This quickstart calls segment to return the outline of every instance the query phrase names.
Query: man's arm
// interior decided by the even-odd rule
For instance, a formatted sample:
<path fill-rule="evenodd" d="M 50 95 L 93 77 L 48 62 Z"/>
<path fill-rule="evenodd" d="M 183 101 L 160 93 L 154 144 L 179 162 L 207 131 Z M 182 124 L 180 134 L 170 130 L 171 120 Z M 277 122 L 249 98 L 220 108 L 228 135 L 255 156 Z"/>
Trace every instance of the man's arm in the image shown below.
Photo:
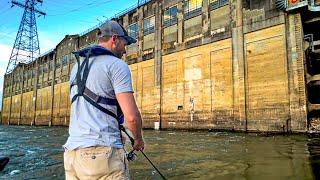
<path fill-rule="evenodd" d="M 133 133 L 134 139 L 134 143 L 133 147 L 135 150 L 139 150 L 143 151 L 144 147 L 144 143 L 141 130 L 142 128 L 142 120 L 140 112 L 136 104 L 135 97 L 134 99 L 133 93 L 129 92 L 124 92 L 126 93 L 120 93 L 116 94 L 116 97 L 123 112 L 126 124 L 129 130 Z"/>

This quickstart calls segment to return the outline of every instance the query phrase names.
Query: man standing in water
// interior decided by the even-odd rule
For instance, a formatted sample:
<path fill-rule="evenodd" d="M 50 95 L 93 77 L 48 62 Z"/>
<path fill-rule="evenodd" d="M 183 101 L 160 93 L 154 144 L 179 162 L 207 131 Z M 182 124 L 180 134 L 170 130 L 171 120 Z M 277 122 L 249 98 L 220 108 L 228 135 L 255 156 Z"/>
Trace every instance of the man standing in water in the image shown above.
<path fill-rule="evenodd" d="M 120 125 L 124 115 L 126 127 L 133 133 L 134 141 L 133 149 L 139 151 L 143 151 L 144 147 L 144 143 L 141 130 L 142 124 L 141 115 L 137 107 L 133 94 L 131 75 L 128 65 L 120 59 L 125 52 L 125 46 L 136 42 L 136 40 L 128 35 L 126 31 L 121 25 L 114 21 L 108 21 L 99 27 L 98 38 L 98 45 L 84 49 L 76 53 L 76 56 L 79 61 L 73 68 L 70 77 L 71 90 L 70 91 L 70 96 L 72 100 L 68 140 L 64 146 L 65 150 L 64 157 L 64 163 L 66 179 L 129 179 L 129 171 L 121 136 Z"/>

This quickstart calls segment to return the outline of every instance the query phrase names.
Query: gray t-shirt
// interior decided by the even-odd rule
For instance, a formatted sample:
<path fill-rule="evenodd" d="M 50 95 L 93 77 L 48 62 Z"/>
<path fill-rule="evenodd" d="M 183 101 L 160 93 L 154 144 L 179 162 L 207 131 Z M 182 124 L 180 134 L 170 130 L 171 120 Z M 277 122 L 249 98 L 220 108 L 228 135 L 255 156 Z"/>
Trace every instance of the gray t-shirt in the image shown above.
<path fill-rule="evenodd" d="M 94 146 L 109 146 L 117 148 L 122 148 L 123 146 L 121 142 L 120 133 L 117 120 L 109 115 L 101 111 L 89 103 L 81 96 L 71 104 L 71 109 L 69 131 L 69 138 L 64 146 L 67 150 L 71 150 L 79 148 L 84 148 Z M 89 60 L 90 71 L 87 78 L 86 87 L 98 95 L 103 97 L 116 99 L 116 94 L 126 92 L 133 92 L 130 68 L 126 63 L 120 59 L 109 55 L 100 55 L 102 56 L 91 57 Z M 77 64 L 75 64 L 70 75 L 70 83 L 74 83 L 76 78 L 77 68 Z M 77 94 L 77 86 L 72 86 L 70 93 L 70 101 L 73 96 Z M 99 104 L 102 106 L 116 114 L 116 107 L 102 104 Z M 79 60 L 83 61 L 84 57 Z"/>

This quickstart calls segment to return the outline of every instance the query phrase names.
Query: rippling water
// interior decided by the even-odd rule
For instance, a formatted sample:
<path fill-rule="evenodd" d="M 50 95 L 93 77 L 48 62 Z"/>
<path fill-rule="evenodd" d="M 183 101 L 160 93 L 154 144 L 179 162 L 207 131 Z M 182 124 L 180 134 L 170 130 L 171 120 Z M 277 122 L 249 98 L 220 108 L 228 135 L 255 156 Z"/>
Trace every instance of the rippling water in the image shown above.
<path fill-rule="evenodd" d="M 252 179 L 267 180 L 286 179 L 290 180 L 295 179 L 299 180 L 320 179 L 320 137 L 309 137 L 305 135 L 265 136 L 254 134 L 215 132 L 194 132 L 172 131 L 161 131 L 145 130 L 144 134 L 146 142 L 146 148 L 145 152 L 148 156 L 168 179 L 213 179 L 230 180 L 228 179 L 243 180 Z M 0 156 L 6 156 L 10 157 L 10 161 L 6 168 L 0 174 L 0 179 L 64 179 L 63 158 L 63 151 L 62 146 L 67 138 L 67 127 L 54 127 L 4 126 L 0 126 Z M 142 155 L 138 153 L 138 159 L 130 164 L 132 179 L 161 179 L 161 178 Z"/>

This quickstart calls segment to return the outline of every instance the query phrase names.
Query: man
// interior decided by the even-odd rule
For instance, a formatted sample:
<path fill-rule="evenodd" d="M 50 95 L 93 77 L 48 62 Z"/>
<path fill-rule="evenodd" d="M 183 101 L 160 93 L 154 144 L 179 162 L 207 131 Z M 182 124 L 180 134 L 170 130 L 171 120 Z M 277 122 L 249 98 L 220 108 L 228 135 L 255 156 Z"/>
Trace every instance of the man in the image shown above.
<path fill-rule="evenodd" d="M 70 77 L 71 90 L 70 91 L 70 96 L 72 100 L 69 130 L 69 137 L 65 145 L 64 163 L 66 179 L 129 179 L 128 163 L 125 155 L 120 128 L 121 118 L 124 116 L 126 126 L 132 132 L 134 140 L 133 150 L 143 151 L 144 147 L 144 143 L 141 130 L 142 124 L 141 115 L 137 107 L 133 94 L 131 75 L 128 65 L 120 59 L 125 52 L 125 46 L 137 42 L 134 38 L 130 37 L 122 26 L 114 21 L 108 21 L 99 27 L 98 38 L 98 46 L 90 47 L 76 53 L 76 57 L 81 60 L 73 68 Z"/>

